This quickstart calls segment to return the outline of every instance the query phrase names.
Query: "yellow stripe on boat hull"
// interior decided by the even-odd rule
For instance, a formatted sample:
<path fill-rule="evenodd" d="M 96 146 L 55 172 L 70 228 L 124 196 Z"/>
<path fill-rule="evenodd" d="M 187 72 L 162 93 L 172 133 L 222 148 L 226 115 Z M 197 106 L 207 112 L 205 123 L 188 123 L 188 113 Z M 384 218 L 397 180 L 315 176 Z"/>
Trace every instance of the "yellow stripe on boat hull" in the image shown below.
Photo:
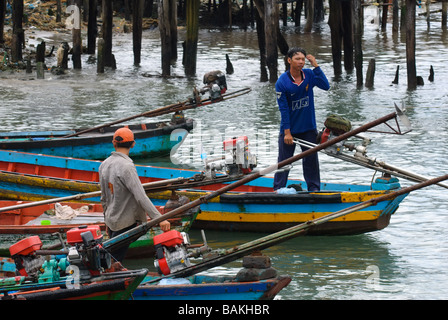
<path fill-rule="evenodd" d="M 334 212 L 304 213 L 235 213 L 219 212 L 201 211 L 195 220 L 222 222 L 235 222 L 266 223 L 266 222 L 273 223 L 301 223 L 321 217 L 332 213 Z M 330 221 L 366 221 L 378 219 L 382 212 L 381 210 L 374 210 L 370 211 L 360 211 L 352 213 L 336 219 Z"/>

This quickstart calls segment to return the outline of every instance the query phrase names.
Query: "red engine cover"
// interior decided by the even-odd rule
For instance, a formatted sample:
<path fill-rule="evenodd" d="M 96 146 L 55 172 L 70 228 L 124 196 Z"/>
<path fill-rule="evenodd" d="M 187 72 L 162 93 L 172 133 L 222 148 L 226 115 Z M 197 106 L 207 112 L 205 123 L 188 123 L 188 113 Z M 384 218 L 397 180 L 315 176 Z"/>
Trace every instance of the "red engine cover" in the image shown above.
<path fill-rule="evenodd" d="M 241 136 L 239 137 L 234 139 L 230 139 L 226 140 L 223 142 L 223 146 L 224 150 L 231 150 L 237 147 L 236 146 L 237 141 L 242 140 L 244 141 L 244 145 L 247 146 L 248 144 L 248 137 L 246 136 Z"/>
<path fill-rule="evenodd" d="M 82 243 L 83 241 L 81 237 L 81 234 L 85 232 L 90 231 L 92 234 L 95 240 L 101 239 L 103 235 L 102 234 L 100 228 L 100 226 L 96 225 L 92 225 L 88 226 L 81 226 L 77 228 L 71 229 L 67 232 L 67 243 L 71 245 L 78 243 Z"/>
<path fill-rule="evenodd" d="M 170 230 L 170 231 L 154 236 L 153 241 L 154 241 L 154 245 L 162 245 L 168 247 L 174 247 L 175 245 L 179 245 L 183 243 L 183 238 L 180 232 L 176 230 Z"/>
<path fill-rule="evenodd" d="M 27 238 L 26 238 L 14 244 L 9 248 L 11 256 L 20 255 L 25 256 L 35 252 L 35 251 L 40 250 L 42 246 L 42 242 L 38 236 L 32 236 Z"/>

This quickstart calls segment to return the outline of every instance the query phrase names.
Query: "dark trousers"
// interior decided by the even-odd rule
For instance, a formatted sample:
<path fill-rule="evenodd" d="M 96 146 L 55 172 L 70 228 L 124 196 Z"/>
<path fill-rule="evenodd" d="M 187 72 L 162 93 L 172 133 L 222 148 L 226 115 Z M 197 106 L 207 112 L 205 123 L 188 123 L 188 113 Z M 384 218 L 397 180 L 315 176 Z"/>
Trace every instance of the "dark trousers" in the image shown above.
<path fill-rule="evenodd" d="M 319 162 L 317 152 L 302 159 L 302 165 L 304 178 L 307 185 L 308 191 L 320 191 L 320 177 Z M 278 144 L 279 147 L 278 162 L 282 161 L 293 156 L 295 150 L 296 144 L 289 145 L 284 143 L 284 135 L 280 133 Z M 277 172 L 274 176 L 274 184 L 273 189 L 276 190 L 285 187 L 288 181 L 289 169 L 281 172 Z M 317 133 L 318 135 L 317 129 L 299 134 L 293 134 L 293 137 L 301 139 L 312 143 L 316 143 Z M 302 151 L 306 151 L 308 148 L 301 146 Z"/>
<path fill-rule="evenodd" d="M 110 253 L 115 260 L 119 262 L 123 261 L 125 257 L 129 247 L 129 243 L 128 245 L 121 246 L 115 250 L 111 252 Z M 109 238 L 112 238 L 117 236 L 137 226 L 137 223 L 123 229 L 116 231 L 112 231 L 111 229 L 107 228 L 107 232 L 109 236 Z"/>

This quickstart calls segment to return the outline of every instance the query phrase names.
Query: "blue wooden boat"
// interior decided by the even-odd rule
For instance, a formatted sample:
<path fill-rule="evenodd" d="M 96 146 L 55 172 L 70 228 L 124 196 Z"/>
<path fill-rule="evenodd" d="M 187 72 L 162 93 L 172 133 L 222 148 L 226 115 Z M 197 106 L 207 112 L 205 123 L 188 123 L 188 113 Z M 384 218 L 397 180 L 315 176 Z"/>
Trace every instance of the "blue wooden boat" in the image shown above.
<path fill-rule="evenodd" d="M 271 300 L 275 298 L 278 293 L 290 283 L 292 277 L 286 276 L 279 276 L 262 280 L 244 282 L 235 280 L 235 277 L 228 276 L 195 275 L 187 278 L 175 279 L 171 279 L 171 281 L 161 282 L 154 284 L 148 284 L 147 282 L 158 277 L 158 275 L 149 273 L 146 277 L 133 293 L 132 298 L 135 300 Z"/>
<path fill-rule="evenodd" d="M 57 299 L 65 294 L 68 298 L 68 294 L 73 295 L 69 298 L 80 300 L 85 299 L 118 299 L 129 298 L 133 300 L 273 300 L 291 281 L 291 277 L 286 275 L 277 276 L 267 279 L 252 281 L 238 281 L 232 276 L 195 275 L 185 278 L 162 280 L 153 284 L 147 283 L 161 276 L 155 273 L 148 273 L 144 278 L 140 272 L 139 284 L 132 287 L 132 291 L 112 294 L 112 283 L 103 284 L 103 291 L 99 291 L 100 286 L 90 288 L 90 294 L 81 295 L 82 291 L 74 292 L 70 290 L 54 292 L 50 289 L 62 285 L 65 279 L 49 284 L 29 284 L 26 295 L 24 279 L 16 276 L 16 266 L 12 258 L 0 258 L 0 291 L 13 291 L 22 289 L 22 293 L 13 298 L 34 299 Z M 5 297 L 0 292 L 0 300 Z M 115 284 L 117 288 L 123 283 Z M 106 291 L 107 286 L 111 288 Z M 40 294 L 39 289 L 43 290 Z"/>
<path fill-rule="evenodd" d="M 111 126 L 79 134 L 79 135 L 66 138 L 64 137 L 82 131 L 84 129 L 52 131 L 8 132 L 0 133 L 0 149 L 5 150 L 14 150 L 33 153 L 88 159 L 99 159 L 103 160 L 109 156 L 113 150 L 112 140 L 113 134 L 121 126 Z M 131 157 L 145 157 L 164 156 L 169 155 L 172 149 L 178 147 L 193 127 L 193 122 L 190 118 L 180 123 L 158 122 L 128 126 L 134 133 L 137 142 L 135 147 L 131 149 Z"/>
<path fill-rule="evenodd" d="M 307 192 L 305 183 L 300 180 L 290 180 L 290 184 L 300 185 L 304 191 L 293 194 L 279 194 L 272 192 L 273 178 L 263 176 L 201 205 L 201 211 L 191 228 L 240 231 L 271 232 L 281 230 L 354 205 L 401 188 L 397 178 L 379 178 L 369 185 L 322 183 L 320 192 Z M 66 158 L 0 150 L 0 197 L 17 200 L 29 200 L 33 201 L 51 197 L 61 197 L 99 190 L 98 181 L 98 169 L 101 162 L 97 161 Z M 363 233 L 382 229 L 388 226 L 392 215 L 406 195 L 404 195 L 375 205 L 322 225 L 308 229 L 308 235 L 343 235 Z M 137 165 L 137 171 L 143 183 L 183 177 L 188 178 L 200 174 L 200 171 Z M 177 193 L 193 200 L 210 191 L 220 189 L 224 185 L 218 183 L 193 189 L 178 190 Z M 165 205 L 171 196 L 171 191 L 149 192 L 148 194 L 155 205 Z M 99 198 L 91 198 L 87 201 L 99 201 Z"/>

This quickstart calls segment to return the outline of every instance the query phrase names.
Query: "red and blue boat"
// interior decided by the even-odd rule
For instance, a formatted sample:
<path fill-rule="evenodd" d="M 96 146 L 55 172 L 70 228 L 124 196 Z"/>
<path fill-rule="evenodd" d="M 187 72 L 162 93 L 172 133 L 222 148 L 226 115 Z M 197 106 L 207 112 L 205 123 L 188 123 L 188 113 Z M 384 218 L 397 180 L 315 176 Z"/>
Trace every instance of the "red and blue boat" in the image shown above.
<path fill-rule="evenodd" d="M 322 183 L 320 192 L 306 192 L 306 184 L 300 180 L 289 181 L 305 190 L 290 194 L 278 194 L 272 191 L 273 177 L 263 176 L 213 199 L 201 205 L 201 209 L 192 226 L 194 228 L 239 231 L 273 232 L 317 218 L 393 191 L 401 188 L 398 179 L 393 177 L 378 178 L 369 185 Z M 4 199 L 32 201 L 69 196 L 99 190 L 98 173 L 100 161 L 88 160 L 0 150 L 0 197 Z M 388 226 L 390 219 L 406 195 L 402 195 L 389 200 L 380 202 L 369 208 L 358 211 L 320 226 L 308 230 L 306 235 L 346 235 L 364 233 L 382 229 Z M 137 171 L 143 183 L 181 178 L 195 180 L 204 173 L 196 170 L 137 165 Z M 177 194 L 185 196 L 193 200 L 222 187 L 229 182 L 213 182 L 206 185 L 192 187 L 174 186 Z M 163 206 L 173 196 L 171 191 L 146 191 L 155 205 Z M 100 197 L 87 199 L 91 202 L 98 202 Z"/>

